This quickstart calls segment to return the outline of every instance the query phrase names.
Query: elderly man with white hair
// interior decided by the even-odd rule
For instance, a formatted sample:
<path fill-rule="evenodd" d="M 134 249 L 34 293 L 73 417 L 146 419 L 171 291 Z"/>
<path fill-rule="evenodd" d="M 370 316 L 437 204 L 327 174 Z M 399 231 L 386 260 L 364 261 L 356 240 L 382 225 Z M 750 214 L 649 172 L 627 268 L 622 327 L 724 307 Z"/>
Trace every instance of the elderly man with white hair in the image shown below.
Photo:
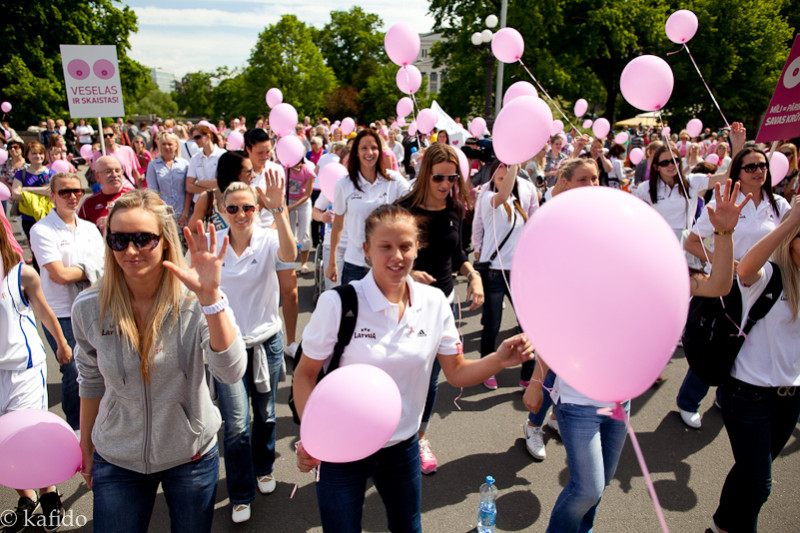
<path fill-rule="evenodd" d="M 121 164 L 114 156 L 102 156 L 95 160 L 95 175 L 101 190 L 85 200 L 78 213 L 79 218 L 95 223 L 102 233 L 104 233 L 106 219 L 114 202 L 118 197 L 132 189 L 126 182 Z"/>

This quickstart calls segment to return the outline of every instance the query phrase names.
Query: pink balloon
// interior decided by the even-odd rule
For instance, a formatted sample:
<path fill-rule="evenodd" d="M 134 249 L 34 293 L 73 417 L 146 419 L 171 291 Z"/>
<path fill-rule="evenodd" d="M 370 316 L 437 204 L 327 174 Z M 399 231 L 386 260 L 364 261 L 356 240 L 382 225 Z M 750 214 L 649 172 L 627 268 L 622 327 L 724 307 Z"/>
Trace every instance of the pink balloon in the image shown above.
<path fill-rule="evenodd" d="M 594 122 L 590 119 L 587 119 L 583 121 L 582 126 L 584 129 L 588 129 L 592 127 L 593 123 Z"/>
<path fill-rule="evenodd" d="M 271 129 L 279 136 L 285 136 L 293 134 L 298 121 L 298 114 L 294 107 L 286 103 L 280 103 L 271 109 L 269 116 L 269 124 Z"/>
<path fill-rule="evenodd" d="M 534 86 L 530 83 L 526 81 L 518 81 L 510 86 L 506 92 L 503 99 L 503 105 L 507 104 L 514 99 L 520 96 L 528 95 L 533 96 L 539 96 Z"/>
<path fill-rule="evenodd" d="M 12 109 L 12 105 L 8 102 L 6 101 L 1 104 L 0 103 L 0 108 L 4 113 L 8 113 Z"/>
<path fill-rule="evenodd" d="M 10 197 L 10 191 L 6 185 L 2 183 L 0 183 L 0 201 L 4 201 L 9 199 Z"/>
<path fill-rule="evenodd" d="M 271 109 L 283 102 L 283 96 L 281 91 L 277 88 L 272 88 L 267 91 L 265 96 L 266 102 Z"/>
<path fill-rule="evenodd" d="M 666 22 L 665 27 L 666 34 L 671 41 L 677 44 L 683 44 L 693 38 L 698 28 L 698 21 L 697 17 L 692 11 L 686 10 L 678 10 L 671 15 Z"/>
<path fill-rule="evenodd" d="M 417 125 L 416 121 L 412 121 L 409 126 L 407 131 L 410 136 L 413 136 L 417 134 Z"/>
<path fill-rule="evenodd" d="M 80 150 L 80 154 L 82 158 L 84 158 L 87 162 L 92 159 L 93 155 L 93 150 L 91 145 L 90 144 L 86 144 L 81 146 Z"/>
<path fill-rule="evenodd" d="M 0 417 L 0 484 L 15 489 L 27 489 L 55 485 L 70 479 L 79 469 L 82 462 L 82 458 L 78 440 L 70 426 L 58 416 L 45 410 L 22 410 L 10 412 Z"/>
<path fill-rule="evenodd" d="M 558 119 L 557 119 L 553 121 L 551 129 L 551 135 L 556 135 L 564 131 L 564 125 L 562 121 Z"/>
<path fill-rule="evenodd" d="M 604 118 L 599 118 L 601 119 L 596 120 L 592 126 L 592 130 L 596 138 L 601 139 L 606 137 L 610 131 L 611 126 L 608 120 Z"/>
<path fill-rule="evenodd" d="M 71 168 L 69 163 L 64 160 L 55 160 L 50 166 L 51 170 L 57 173 L 67 173 L 71 172 Z"/>
<path fill-rule="evenodd" d="M 346 117 L 346 118 L 342 120 L 340 127 L 344 135 L 348 135 L 354 131 L 355 127 L 355 123 L 354 119 L 350 117 Z"/>
<path fill-rule="evenodd" d="M 401 91 L 406 94 L 413 94 L 420 88 L 422 79 L 420 71 L 413 65 L 407 65 L 399 69 L 396 75 L 396 84 Z"/>
<path fill-rule="evenodd" d="M 415 61 L 418 55 L 420 48 L 420 38 L 418 33 L 409 25 L 405 23 L 396 23 L 387 31 L 384 41 L 386 52 L 392 62 L 402 67 L 409 65 Z"/>
<path fill-rule="evenodd" d="M 334 163 L 339 163 L 341 158 L 337 155 L 332 153 L 328 153 L 321 156 L 319 160 L 317 161 L 317 165 L 320 170 L 329 164 Z"/>
<path fill-rule="evenodd" d="M 359 460 L 369 456 L 378 451 L 392 436 L 399 422 L 402 408 L 400 392 L 392 378 L 378 367 L 365 364 L 344 365 L 327 375 L 314 388 L 306 403 L 300 428 L 300 435 L 304 447 L 311 456 L 327 462 L 341 463 Z"/>
<path fill-rule="evenodd" d="M 8 152 L 4 149 L 0 149 L 0 165 L 1 165 L 7 161 L 8 157 Z"/>
<path fill-rule="evenodd" d="M 276 146 L 276 153 L 281 164 L 285 166 L 290 167 L 297 165 L 303 158 L 306 152 L 305 147 L 301 140 L 296 135 L 287 135 L 279 140 Z"/>
<path fill-rule="evenodd" d="M 771 182 L 773 187 L 780 183 L 786 176 L 789 170 L 789 160 L 785 155 L 779 151 L 775 151 L 772 155 L 770 160 L 769 167 L 771 178 Z"/>
<path fill-rule="evenodd" d="M 334 198 L 335 185 L 338 180 L 348 175 L 348 169 L 338 162 L 331 162 L 320 168 L 318 177 L 320 184 L 320 188 L 325 197 L 332 202 Z"/>
<path fill-rule="evenodd" d="M 574 112 L 576 117 L 580 117 L 585 114 L 588 109 L 588 103 L 585 99 L 581 98 L 582 99 L 577 100 L 574 106 Z"/>
<path fill-rule="evenodd" d="M 662 217 L 647 204 L 622 191 L 604 187 L 587 187 L 571 190 L 548 201 L 523 229 L 512 262 L 511 291 L 518 320 L 530 339 L 535 339 L 537 351 L 558 376 L 584 395 L 602 402 L 617 402 L 636 397 L 649 389 L 673 354 L 686 320 L 690 290 L 685 255 L 673 231 Z M 627 330 L 623 336 L 598 316 L 633 316 L 651 326 L 640 331 Z M 533 272 L 551 272 L 548 283 L 542 285 Z M 617 275 L 620 263 L 630 267 L 624 276 Z"/>
<path fill-rule="evenodd" d="M 482 117 L 477 117 L 469 123 L 469 131 L 472 136 L 478 138 L 482 137 L 486 129 L 486 120 Z"/>
<path fill-rule="evenodd" d="M 553 121 L 552 113 L 548 105 L 539 98 L 531 96 L 520 96 L 502 108 L 496 119 L 493 129 L 493 145 L 497 158 L 507 165 L 518 164 L 530 159 L 544 147 L 550 136 L 550 131 Z"/>
<path fill-rule="evenodd" d="M 616 144 L 620 144 L 621 145 L 627 143 L 629 136 L 627 132 L 621 132 L 615 136 L 614 141 Z"/>
<path fill-rule="evenodd" d="M 460 148 L 454 146 L 454 150 L 456 151 L 458 157 L 459 163 L 459 170 L 465 183 L 469 178 L 469 164 L 468 160 L 466 156 Z"/>
<path fill-rule="evenodd" d="M 411 113 L 413 109 L 413 102 L 411 98 L 407 97 L 403 97 L 398 100 L 396 107 L 396 112 L 398 117 L 405 117 Z"/>
<path fill-rule="evenodd" d="M 705 157 L 705 162 L 716 165 L 720 164 L 719 163 L 719 158 L 717 154 L 710 154 Z"/>
<path fill-rule="evenodd" d="M 670 135 L 671 131 L 671 128 L 667 126 L 667 127 L 662 128 L 661 133 L 661 137 L 665 139 L 668 139 Z"/>
<path fill-rule="evenodd" d="M 522 57 L 524 50 L 524 41 L 520 33 L 515 28 L 507 27 L 496 32 L 493 37 L 491 43 L 492 52 L 497 59 L 504 63 L 513 63 L 517 61 Z"/>
<path fill-rule="evenodd" d="M 234 151 L 241 150 L 244 145 L 244 136 L 238 130 L 234 130 L 228 135 L 227 141 L 228 149 Z"/>
<path fill-rule="evenodd" d="M 623 70 L 620 79 L 620 89 L 626 101 L 634 107 L 644 111 L 654 111 L 663 108 L 669 99 L 673 90 L 674 80 L 672 71 L 668 63 L 658 56 L 648 55 L 642 55 L 629 62 Z"/>
<path fill-rule="evenodd" d="M 644 151 L 640 148 L 633 148 L 629 154 L 629 158 L 632 164 L 636 165 L 643 159 L 644 155 Z"/>
<path fill-rule="evenodd" d="M 698 137 L 701 133 L 703 128 L 703 124 L 701 120 L 696 118 L 692 118 L 687 124 L 686 129 L 689 134 L 691 138 Z"/>
<path fill-rule="evenodd" d="M 429 108 L 421 110 L 417 116 L 417 130 L 424 134 L 429 134 L 436 125 L 439 120 L 439 116 L 437 112 Z"/>

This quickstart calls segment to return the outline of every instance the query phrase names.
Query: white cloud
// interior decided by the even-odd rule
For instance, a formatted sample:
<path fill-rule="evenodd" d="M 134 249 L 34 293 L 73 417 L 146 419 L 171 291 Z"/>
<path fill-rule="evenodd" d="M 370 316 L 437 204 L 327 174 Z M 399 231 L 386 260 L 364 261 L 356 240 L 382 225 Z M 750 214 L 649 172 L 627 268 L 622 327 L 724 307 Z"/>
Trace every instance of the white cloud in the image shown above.
<path fill-rule="evenodd" d="M 263 29 L 265 27 L 278 21 L 279 17 L 265 9 L 247 12 L 233 12 L 216 9 L 202 9 L 194 8 L 186 9 L 164 8 L 151 6 L 135 7 L 134 10 L 137 16 L 140 28 L 155 26 L 208 28 L 209 27 L 217 28 L 222 27 Z"/>

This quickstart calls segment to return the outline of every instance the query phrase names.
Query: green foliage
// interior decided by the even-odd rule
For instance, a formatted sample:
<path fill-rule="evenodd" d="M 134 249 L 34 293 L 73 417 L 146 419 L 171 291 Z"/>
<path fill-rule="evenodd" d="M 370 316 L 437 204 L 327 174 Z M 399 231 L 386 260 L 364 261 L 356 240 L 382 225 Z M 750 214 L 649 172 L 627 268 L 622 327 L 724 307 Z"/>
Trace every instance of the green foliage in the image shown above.
<path fill-rule="evenodd" d="M 132 105 L 131 114 L 146 115 L 154 114 L 163 118 L 175 116 L 178 110 L 178 104 L 172 99 L 171 95 L 160 91 L 155 83 L 151 81 L 149 87 L 143 97 Z"/>
<path fill-rule="evenodd" d="M 173 97 L 181 113 L 190 116 L 211 116 L 213 109 L 214 90 L 212 86 L 213 74 L 201 71 L 188 73 L 176 84 L 174 95 Z"/>
<path fill-rule="evenodd" d="M 376 73 L 379 65 L 384 62 L 383 49 L 384 34 L 378 30 L 384 23 L 377 14 L 363 12 L 362 7 L 354 6 L 348 11 L 330 11 L 331 21 L 319 31 L 315 31 L 314 42 L 318 45 L 327 65 L 331 68 L 339 83 L 345 86 L 349 85 L 359 89 L 365 87 L 368 79 Z"/>

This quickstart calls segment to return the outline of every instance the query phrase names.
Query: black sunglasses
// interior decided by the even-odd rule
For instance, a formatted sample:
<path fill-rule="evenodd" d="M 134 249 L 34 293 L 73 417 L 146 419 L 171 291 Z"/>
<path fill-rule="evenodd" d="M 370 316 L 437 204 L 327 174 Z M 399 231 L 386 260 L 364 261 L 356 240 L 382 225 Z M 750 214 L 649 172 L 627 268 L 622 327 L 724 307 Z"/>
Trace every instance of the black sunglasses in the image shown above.
<path fill-rule="evenodd" d="M 193 135 L 193 139 L 196 141 L 199 140 L 203 138 L 203 135 L 199 134 L 194 136 Z"/>
<path fill-rule="evenodd" d="M 79 188 L 72 188 L 70 189 L 62 189 L 57 192 L 58 196 L 62 198 L 62 199 L 66 199 L 70 197 L 73 193 L 77 198 L 81 198 L 83 194 L 83 190 Z"/>
<path fill-rule="evenodd" d="M 109 247 L 114 251 L 121 252 L 127 250 L 132 241 L 138 250 L 153 250 L 158 244 L 162 235 L 158 235 L 145 232 L 138 232 L 136 233 L 109 233 L 106 238 Z"/>
<path fill-rule="evenodd" d="M 446 180 L 451 183 L 455 182 L 460 178 L 459 174 L 444 175 L 438 174 L 432 175 L 433 182 L 440 183 Z"/>
<path fill-rule="evenodd" d="M 234 215 L 239 212 L 240 207 L 244 213 L 248 213 L 255 210 L 255 205 L 241 205 L 243 206 L 233 205 L 229 205 L 231 206 L 226 206 L 226 210 L 228 214 Z"/>
<path fill-rule="evenodd" d="M 675 161 L 671 159 L 667 160 L 658 161 L 657 166 L 661 168 L 665 168 L 671 165 L 675 165 Z"/>
<path fill-rule="evenodd" d="M 754 173 L 758 170 L 764 170 L 769 166 L 765 161 L 760 163 L 753 163 L 745 165 L 741 167 L 743 171 L 750 174 Z"/>
<path fill-rule="evenodd" d="M 115 134 L 114 133 L 111 133 L 107 134 L 103 134 L 103 137 L 106 138 L 110 138 L 115 136 Z"/>

